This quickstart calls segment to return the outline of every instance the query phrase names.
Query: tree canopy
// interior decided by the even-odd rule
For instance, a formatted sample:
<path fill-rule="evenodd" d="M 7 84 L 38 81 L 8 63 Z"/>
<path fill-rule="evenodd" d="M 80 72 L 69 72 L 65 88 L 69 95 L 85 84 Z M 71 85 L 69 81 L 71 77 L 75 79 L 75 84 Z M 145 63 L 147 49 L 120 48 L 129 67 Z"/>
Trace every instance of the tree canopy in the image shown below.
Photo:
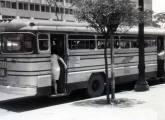
<path fill-rule="evenodd" d="M 158 13 L 153 16 L 155 20 L 155 22 L 160 22 L 165 23 L 165 12 L 160 12 L 162 13 Z"/>
<path fill-rule="evenodd" d="M 81 1 L 77 1 L 76 4 L 77 8 L 75 12 L 75 17 L 80 21 L 85 21 L 89 23 L 91 27 L 98 31 L 100 33 L 107 33 L 111 34 L 115 32 L 116 32 L 117 29 L 119 29 L 123 31 L 123 28 L 129 27 L 129 28 L 136 24 L 138 21 L 139 16 L 138 11 L 135 4 L 129 0 L 99 0 L 95 1 L 89 0 L 88 1 L 80 0 Z"/>

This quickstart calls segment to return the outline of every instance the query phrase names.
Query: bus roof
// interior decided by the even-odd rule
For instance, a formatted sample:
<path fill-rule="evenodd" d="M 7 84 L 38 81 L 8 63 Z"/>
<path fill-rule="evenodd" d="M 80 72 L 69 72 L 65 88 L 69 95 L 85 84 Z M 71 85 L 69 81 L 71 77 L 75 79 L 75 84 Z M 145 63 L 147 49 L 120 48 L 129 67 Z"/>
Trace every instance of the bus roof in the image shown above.
<path fill-rule="evenodd" d="M 70 22 L 56 21 L 41 20 L 25 19 L 14 19 L 10 21 L 1 21 L 0 24 L 0 32 L 13 32 L 30 31 L 53 31 L 62 32 L 66 32 L 87 33 L 97 33 L 94 29 L 90 28 L 87 23 Z M 148 35 L 160 35 L 165 36 L 165 29 L 161 28 L 151 27 L 145 27 L 144 32 Z M 138 27 L 133 27 L 125 33 L 123 34 L 130 34 L 134 35 L 138 34 Z M 117 33 L 119 33 L 118 31 Z"/>

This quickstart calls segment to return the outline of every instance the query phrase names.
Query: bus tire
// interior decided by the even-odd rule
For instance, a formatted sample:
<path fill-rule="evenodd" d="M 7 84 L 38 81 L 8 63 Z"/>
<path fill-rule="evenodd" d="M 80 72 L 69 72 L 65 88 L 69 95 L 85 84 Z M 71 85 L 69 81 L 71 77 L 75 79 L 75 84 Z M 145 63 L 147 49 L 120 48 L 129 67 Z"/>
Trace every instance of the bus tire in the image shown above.
<path fill-rule="evenodd" d="M 87 95 L 90 97 L 96 97 L 102 95 L 102 94 L 104 90 L 104 79 L 102 75 L 100 74 L 92 74 L 88 82 L 87 91 Z"/>

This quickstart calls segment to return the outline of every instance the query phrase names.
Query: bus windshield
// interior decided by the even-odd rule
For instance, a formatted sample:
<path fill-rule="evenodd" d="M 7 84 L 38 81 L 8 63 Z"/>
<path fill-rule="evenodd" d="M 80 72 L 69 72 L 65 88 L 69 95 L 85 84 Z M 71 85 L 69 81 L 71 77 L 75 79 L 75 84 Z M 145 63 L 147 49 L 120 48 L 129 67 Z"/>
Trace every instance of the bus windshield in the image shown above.
<path fill-rule="evenodd" d="M 33 34 L 27 33 L 4 33 L 2 36 L 2 43 L 1 41 L 2 46 L 1 48 L 3 53 L 26 53 L 33 52 L 34 48 L 33 50 L 34 46 L 33 48 L 33 43 L 35 40 L 35 36 Z"/>

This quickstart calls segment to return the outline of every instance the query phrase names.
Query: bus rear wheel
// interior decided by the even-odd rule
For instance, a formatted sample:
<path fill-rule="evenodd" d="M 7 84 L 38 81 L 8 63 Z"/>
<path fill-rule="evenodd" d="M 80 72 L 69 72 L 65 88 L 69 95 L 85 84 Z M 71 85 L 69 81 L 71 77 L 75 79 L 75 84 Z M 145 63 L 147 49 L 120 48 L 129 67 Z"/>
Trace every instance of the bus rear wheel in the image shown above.
<path fill-rule="evenodd" d="M 100 74 L 92 74 L 88 82 L 87 93 L 89 97 L 96 97 L 102 95 L 102 94 L 104 90 L 104 79 L 102 75 Z"/>

